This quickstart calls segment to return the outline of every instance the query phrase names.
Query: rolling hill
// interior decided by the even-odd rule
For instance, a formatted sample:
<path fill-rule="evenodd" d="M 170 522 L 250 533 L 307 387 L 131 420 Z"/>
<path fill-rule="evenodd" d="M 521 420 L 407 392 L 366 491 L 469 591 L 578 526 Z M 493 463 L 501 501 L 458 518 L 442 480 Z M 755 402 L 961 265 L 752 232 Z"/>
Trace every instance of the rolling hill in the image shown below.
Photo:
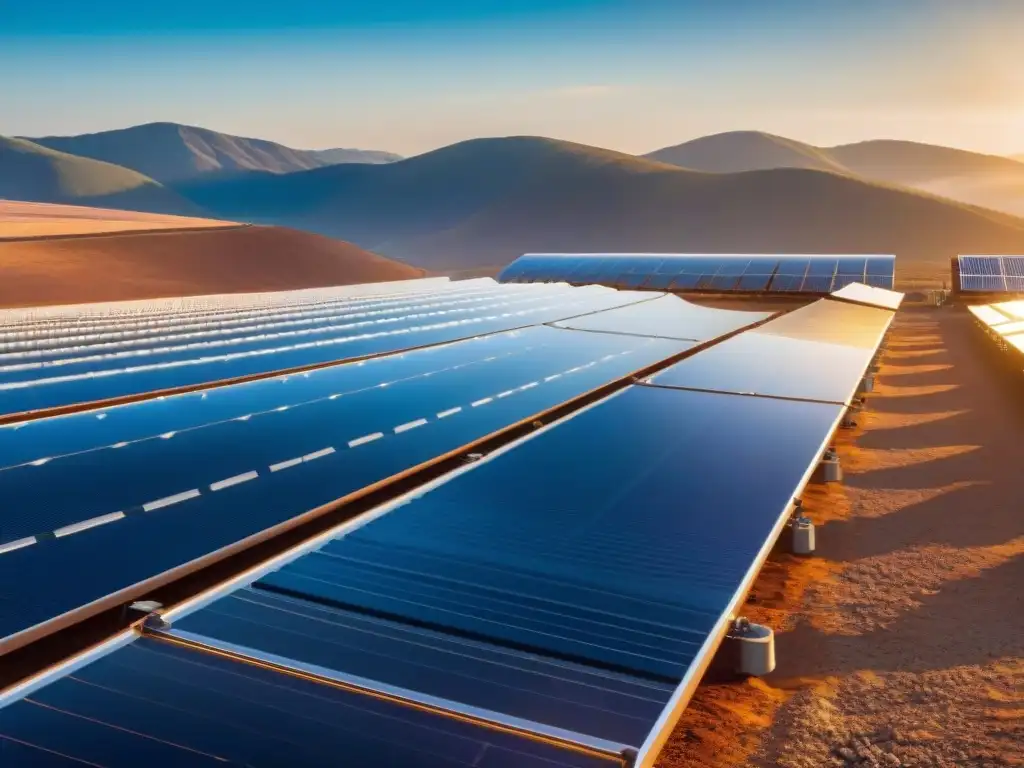
<path fill-rule="evenodd" d="M 830 147 L 817 147 L 783 138 L 755 132 L 731 132 L 705 137 L 650 153 L 644 157 L 695 170 L 724 173 L 781 168 L 813 168 L 858 176 L 870 180 L 905 186 L 973 205 L 980 205 L 1016 215 L 1024 215 L 1024 163 L 1003 157 L 907 141 L 877 140 Z"/>
<path fill-rule="evenodd" d="M 712 135 L 652 152 L 643 157 L 648 159 L 671 164 L 688 169 L 716 173 L 726 173 L 789 167 L 838 172 L 846 172 L 845 168 L 820 148 L 771 134 L 754 131 L 738 131 Z"/>
<path fill-rule="evenodd" d="M 499 268 L 527 250 L 860 252 L 895 252 L 904 261 L 947 265 L 949 256 L 966 251 L 1018 251 L 1024 247 L 1024 220 L 831 171 L 787 168 L 728 174 L 711 174 L 577 144 L 533 137 L 471 140 L 396 163 L 377 166 L 338 166 L 281 176 L 259 174 L 197 186 L 187 190 L 193 200 L 222 216 L 288 225 L 346 239 L 377 252 L 432 269 L 445 270 Z"/>
<path fill-rule="evenodd" d="M 191 295 L 289 289 L 408 279 L 424 276 L 422 270 L 372 254 L 350 244 L 312 234 L 283 228 L 238 226 L 217 228 L 53 238 L 41 237 L 0 243 L 0 306 L 20 306 L 139 299 Z"/>
<path fill-rule="evenodd" d="M 170 123 L 152 123 L 123 129 L 75 136 L 51 136 L 29 139 L 37 144 L 64 152 L 120 165 L 142 173 L 162 183 L 172 184 L 190 180 L 211 173 L 226 174 L 255 171 L 286 173 L 320 167 L 340 162 L 387 162 L 388 153 L 374 152 L 364 153 L 360 150 L 297 150 L 269 141 L 234 136 L 202 128 Z"/>
<path fill-rule="evenodd" d="M 72 155 L 44 147 L 23 139 L 0 137 L 0 197 L 28 201 L 80 204 L 101 207 L 195 216 L 200 210 L 176 192 L 140 173 L 117 165 Z"/>

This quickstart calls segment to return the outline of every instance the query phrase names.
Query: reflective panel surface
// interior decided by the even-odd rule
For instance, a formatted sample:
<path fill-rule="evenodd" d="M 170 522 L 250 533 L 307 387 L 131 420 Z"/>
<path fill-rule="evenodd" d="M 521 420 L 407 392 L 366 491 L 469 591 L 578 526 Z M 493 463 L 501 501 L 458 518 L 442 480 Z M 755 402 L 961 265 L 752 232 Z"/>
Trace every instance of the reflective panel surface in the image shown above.
<path fill-rule="evenodd" d="M 0 638 L 178 566 L 447 453 L 688 348 L 692 342 L 571 331 L 540 326 L 376 360 L 339 366 L 294 377 L 272 379 L 112 408 L 104 420 L 88 413 L 0 429 L 0 495 L 5 501 L 0 517 L 0 593 L 11 597 L 0 605 Z M 15 585 L 33 583 L 31 596 Z M 66 572 L 82 575 L 68 584 Z"/>
<path fill-rule="evenodd" d="M 784 514 L 843 411 L 842 406 L 634 386 L 389 513 L 262 578 L 255 587 L 491 643 L 666 680 L 680 679 Z M 736 472 L 758 465 L 758 482 L 736 482 Z"/>
<path fill-rule="evenodd" d="M 587 331 L 703 341 L 715 338 L 766 318 L 771 313 L 737 311 L 709 308 L 690 303 L 678 297 L 669 295 L 615 309 L 598 312 L 553 324 L 558 327 Z"/>
<path fill-rule="evenodd" d="M 891 289 L 894 281 L 894 256 L 869 256 L 734 254 L 526 254 L 507 267 L 497 278 L 504 283 L 529 282 L 565 282 L 575 284 L 596 283 L 618 288 L 635 288 L 708 291 L 717 292 L 754 291 L 828 293 L 856 282 Z"/>
<path fill-rule="evenodd" d="M 504 768 L 560 766 L 609 766 L 608 762 L 435 715 L 253 666 L 143 638 L 0 710 L 0 754 L 5 766 L 84 765 L 125 768 L 140 766 L 250 766 L 254 768 L 333 768 L 340 765 L 446 768 L 457 766 Z"/>
<path fill-rule="evenodd" d="M 500 713 L 639 747 L 671 696 L 674 686 L 601 670 L 345 610 L 256 588 L 245 588 L 214 602 L 208 607 L 173 624 L 179 629 L 414 691 Z"/>

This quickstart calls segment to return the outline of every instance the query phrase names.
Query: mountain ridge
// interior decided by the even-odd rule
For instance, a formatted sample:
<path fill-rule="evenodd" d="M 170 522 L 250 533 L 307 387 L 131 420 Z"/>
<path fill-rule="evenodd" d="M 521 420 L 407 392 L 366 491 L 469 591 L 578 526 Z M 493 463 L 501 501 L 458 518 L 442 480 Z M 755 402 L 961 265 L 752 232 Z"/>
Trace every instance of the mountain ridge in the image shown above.
<path fill-rule="evenodd" d="M 155 122 L 125 128 L 79 135 L 38 137 L 27 139 L 42 146 L 77 155 L 116 164 L 144 174 L 162 183 L 171 184 L 192 180 L 205 174 L 257 171 L 286 173 L 326 166 L 338 161 L 332 158 L 346 157 L 348 162 L 385 162 L 383 153 L 371 150 L 365 156 L 362 150 L 299 150 L 267 140 L 236 136 L 200 127 L 168 122 Z"/>
<path fill-rule="evenodd" d="M 545 138 L 523 136 L 470 140 L 385 166 L 338 166 L 281 176 L 264 175 L 211 184 L 191 198 L 222 216 L 239 219 L 246 210 L 260 223 L 276 222 L 346 239 L 380 253 L 431 269 L 454 270 L 499 267 L 524 252 L 549 250 L 672 251 L 894 252 L 909 259 L 941 261 L 961 249 L 1024 248 L 1024 219 L 829 170 L 783 168 L 724 174 L 688 170 L 655 160 Z"/>
<path fill-rule="evenodd" d="M 654 151 L 643 156 L 660 159 L 683 167 L 721 173 L 789 167 L 815 167 L 819 170 L 829 170 L 924 191 L 964 203 L 991 208 L 1015 215 L 1024 215 L 1024 164 L 1011 158 L 910 141 L 878 139 L 827 147 L 820 147 L 756 131 L 734 131 L 700 138 Z"/>
<path fill-rule="evenodd" d="M 118 165 L 70 154 L 39 145 L 24 139 L 0 136 L 0 197 L 36 202 L 66 203 L 193 216 L 202 213 L 195 204 L 146 175 Z"/>

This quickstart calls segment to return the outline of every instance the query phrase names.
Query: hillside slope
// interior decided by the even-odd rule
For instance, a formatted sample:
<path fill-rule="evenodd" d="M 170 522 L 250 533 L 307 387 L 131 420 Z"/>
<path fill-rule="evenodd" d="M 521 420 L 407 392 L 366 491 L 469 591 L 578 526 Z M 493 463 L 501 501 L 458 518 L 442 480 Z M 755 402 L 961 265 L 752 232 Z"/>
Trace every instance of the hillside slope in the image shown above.
<path fill-rule="evenodd" d="M 93 206 L 186 215 L 199 214 L 198 208 L 180 195 L 141 173 L 119 166 L 50 149 L 23 139 L 0 137 L 0 198 L 35 202 L 73 203 Z"/>
<path fill-rule="evenodd" d="M 251 171 L 286 173 L 320 167 L 342 161 L 337 159 L 339 150 L 307 151 L 294 149 L 269 141 L 234 136 L 202 128 L 171 123 L 152 123 L 123 129 L 75 136 L 50 136 L 30 139 L 38 144 L 65 152 L 117 164 L 140 172 L 160 182 L 170 184 L 193 179 L 211 173 L 226 174 Z M 360 150 L 341 150 L 345 162 L 365 162 Z M 381 153 L 371 152 L 369 162 L 382 162 Z"/>
<path fill-rule="evenodd" d="M 240 226 L 234 222 L 121 210 L 95 208 L 72 205 L 15 201 L 0 199 L 0 240 L 19 239 L 38 237 L 58 237 L 102 234 L 124 231 L 155 231 L 173 229 L 187 229 Z"/>
<path fill-rule="evenodd" d="M 644 158 L 694 170 L 718 173 L 727 173 L 787 167 L 802 168 L 838 172 L 846 172 L 844 167 L 820 148 L 782 137 L 758 131 L 737 131 L 707 136 L 649 153 Z"/>
<path fill-rule="evenodd" d="M 351 244 L 288 229 L 261 227 L 227 229 L 28 240 L 0 243 L 0 307 L 124 300 L 221 293 L 278 290 L 418 278 L 423 271 L 367 252 Z"/>
<path fill-rule="evenodd" d="M 709 174 L 576 144 L 529 137 L 473 140 L 385 166 L 340 166 L 284 176 L 256 175 L 192 190 L 195 200 L 226 217 L 281 223 L 347 239 L 384 254 L 436 270 L 499 268 L 527 250 L 672 251 L 894 252 L 903 259 L 942 264 L 958 252 L 1024 249 L 1024 220 L 834 173 L 802 169 L 780 169 L 734 174 Z"/>

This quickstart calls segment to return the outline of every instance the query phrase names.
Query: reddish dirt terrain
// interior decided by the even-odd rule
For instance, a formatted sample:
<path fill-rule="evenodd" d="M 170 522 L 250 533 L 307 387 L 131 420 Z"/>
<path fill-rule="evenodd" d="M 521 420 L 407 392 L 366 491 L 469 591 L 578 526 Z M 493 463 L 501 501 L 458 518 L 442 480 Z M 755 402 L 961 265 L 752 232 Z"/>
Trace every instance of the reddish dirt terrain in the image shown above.
<path fill-rule="evenodd" d="M 185 217 L 79 206 L 0 200 L 0 240 L 77 235 L 100 234 L 127 231 L 143 231 L 167 229 L 222 227 L 240 226 L 236 223 L 209 219 Z"/>
<path fill-rule="evenodd" d="M 272 227 L 250 226 L 229 228 L 138 233 L 0 242 L 0 305 L 8 307 L 143 299 L 206 294 L 283 290 L 408 279 L 422 277 L 425 271 L 372 254 L 348 243 L 290 229 Z"/>
<path fill-rule="evenodd" d="M 818 553 L 811 559 L 775 554 L 762 572 L 743 614 L 776 629 L 778 669 L 766 678 L 742 683 L 703 683 L 662 754 L 658 766 L 818 768 L 822 766 L 1003 766 L 1024 764 L 1024 480 L 1021 470 L 1024 436 L 1024 377 L 1000 369 L 995 353 L 961 309 L 906 309 L 896 318 L 876 388 L 856 429 L 843 433 L 838 443 L 847 478 L 842 486 L 813 486 L 805 496 L 806 508 L 817 524 Z"/>

